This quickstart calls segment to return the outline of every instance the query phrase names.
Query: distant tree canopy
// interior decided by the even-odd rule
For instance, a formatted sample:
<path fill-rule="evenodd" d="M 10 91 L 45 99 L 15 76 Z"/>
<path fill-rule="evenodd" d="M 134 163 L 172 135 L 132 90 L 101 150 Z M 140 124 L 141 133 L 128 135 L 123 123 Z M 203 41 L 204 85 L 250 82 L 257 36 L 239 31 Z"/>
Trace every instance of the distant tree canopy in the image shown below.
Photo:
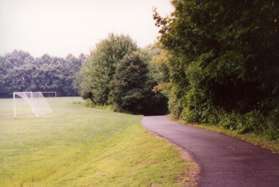
<path fill-rule="evenodd" d="M 279 3 L 274 0 L 259 1 L 253 0 L 219 0 L 215 1 L 209 0 L 173 0 L 175 10 L 171 16 L 162 19 L 155 11 L 154 17 L 160 29 L 160 43 L 168 54 L 166 59 L 170 77 L 169 82 L 170 86 L 168 92 L 171 112 L 178 118 L 182 118 L 190 122 L 198 122 L 221 123 L 227 128 L 236 129 L 243 132 L 252 131 L 260 132 L 269 130 L 278 133 L 278 125 L 265 122 L 259 119 L 273 118 L 278 113 L 279 77 Z"/>
<path fill-rule="evenodd" d="M 116 111 L 120 111 L 145 114 L 165 113 L 167 110 L 167 98 L 160 93 L 153 92 L 153 87 L 157 85 L 156 81 L 150 74 L 150 66 L 151 54 L 137 47 L 136 43 L 132 41 L 131 37 L 120 35 L 115 35 L 111 34 L 108 38 L 100 42 L 92 52 L 87 61 L 82 67 L 76 79 L 76 83 L 80 93 L 85 98 L 89 98 L 95 105 L 113 105 Z"/>
<path fill-rule="evenodd" d="M 55 91 L 58 95 L 63 96 L 72 96 L 77 95 L 77 90 L 74 86 L 73 82 L 75 77 L 75 74 L 79 71 L 80 67 L 85 60 L 85 56 L 81 55 L 78 59 L 72 55 L 69 55 L 65 58 L 52 57 L 48 55 L 44 55 L 39 58 L 34 58 L 29 54 L 25 52 L 21 51 L 14 51 L 6 55 L 0 57 L 0 97 L 9 97 L 13 92 L 18 91 Z"/>

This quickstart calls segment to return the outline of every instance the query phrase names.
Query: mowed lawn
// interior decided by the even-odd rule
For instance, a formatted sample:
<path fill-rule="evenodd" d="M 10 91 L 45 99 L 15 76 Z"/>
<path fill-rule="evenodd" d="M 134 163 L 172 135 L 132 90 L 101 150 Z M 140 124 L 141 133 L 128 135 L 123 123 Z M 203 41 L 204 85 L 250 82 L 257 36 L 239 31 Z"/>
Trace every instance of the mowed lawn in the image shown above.
<path fill-rule="evenodd" d="M 41 118 L 35 118 L 28 114 L 31 110 L 26 107 L 25 114 L 23 110 L 17 119 L 13 119 L 12 114 L 12 99 L 0 99 L 0 187 L 19 186 L 153 186 L 180 186 L 188 180 L 185 176 L 185 171 L 190 169 L 194 165 L 190 162 L 183 161 L 178 151 L 171 145 L 165 141 L 147 133 L 140 125 L 141 116 L 116 113 L 106 110 L 101 110 L 85 107 L 80 98 L 50 98 L 48 100 L 53 110 L 53 114 L 47 117 Z"/>

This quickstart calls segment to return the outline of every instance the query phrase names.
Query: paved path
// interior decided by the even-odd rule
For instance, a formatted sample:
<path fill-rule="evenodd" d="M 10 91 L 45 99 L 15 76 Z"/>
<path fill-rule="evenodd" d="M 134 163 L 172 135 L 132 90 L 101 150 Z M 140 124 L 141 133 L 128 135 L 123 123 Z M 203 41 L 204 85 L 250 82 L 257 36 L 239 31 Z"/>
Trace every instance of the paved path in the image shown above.
<path fill-rule="evenodd" d="M 201 129 L 180 125 L 171 121 L 165 116 L 151 116 L 143 118 L 142 123 L 145 128 L 164 137 L 183 148 L 192 155 L 194 160 L 199 164 L 201 170 L 199 182 L 199 186 L 206 187 L 279 187 L 279 156 L 261 148 L 227 136 Z"/>

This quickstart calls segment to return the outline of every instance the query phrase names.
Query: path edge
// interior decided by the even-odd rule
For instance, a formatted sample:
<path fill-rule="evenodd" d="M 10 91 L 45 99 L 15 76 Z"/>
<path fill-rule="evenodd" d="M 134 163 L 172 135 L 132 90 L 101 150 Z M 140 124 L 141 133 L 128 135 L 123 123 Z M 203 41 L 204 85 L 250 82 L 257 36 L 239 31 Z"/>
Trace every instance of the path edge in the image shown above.
<path fill-rule="evenodd" d="M 161 135 L 160 134 L 146 128 L 144 126 L 142 122 L 143 118 L 142 117 L 141 124 L 141 125 L 144 129 L 146 133 L 150 134 L 150 135 L 163 140 L 170 144 L 174 147 L 174 149 L 178 151 L 180 156 L 183 160 L 191 162 L 191 169 L 194 169 L 192 170 L 185 170 L 182 178 L 187 179 L 187 178 L 191 180 L 189 181 L 182 181 L 184 182 L 182 183 L 188 187 L 195 187 L 199 186 L 200 182 L 200 176 L 202 169 L 199 162 L 198 161 L 195 157 L 193 153 L 185 148 L 179 145 L 165 137 Z"/>

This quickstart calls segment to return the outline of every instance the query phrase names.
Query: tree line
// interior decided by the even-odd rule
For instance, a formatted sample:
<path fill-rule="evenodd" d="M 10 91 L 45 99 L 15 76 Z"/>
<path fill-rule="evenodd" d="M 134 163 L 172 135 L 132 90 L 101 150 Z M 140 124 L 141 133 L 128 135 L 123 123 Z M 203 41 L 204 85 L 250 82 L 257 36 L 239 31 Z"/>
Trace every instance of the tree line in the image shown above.
<path fill-rule="evenodd" d="M 29 53 L 22 51 L 18 51 L 16 50 L 12 52 L 0 57 L 0 97 L 11 97 L 12 93 L 18 91 L 56 91 L 58 96 L 74 96 L 78 94 L 77 90 L 74 84 L 75 75 L 79 70 L 86 58 L 83 54 L 78 57 L 69 54 L 66 58 L 53 57 L 48 55 L 44 55 L 38 58 L 32 57 Z"/>

